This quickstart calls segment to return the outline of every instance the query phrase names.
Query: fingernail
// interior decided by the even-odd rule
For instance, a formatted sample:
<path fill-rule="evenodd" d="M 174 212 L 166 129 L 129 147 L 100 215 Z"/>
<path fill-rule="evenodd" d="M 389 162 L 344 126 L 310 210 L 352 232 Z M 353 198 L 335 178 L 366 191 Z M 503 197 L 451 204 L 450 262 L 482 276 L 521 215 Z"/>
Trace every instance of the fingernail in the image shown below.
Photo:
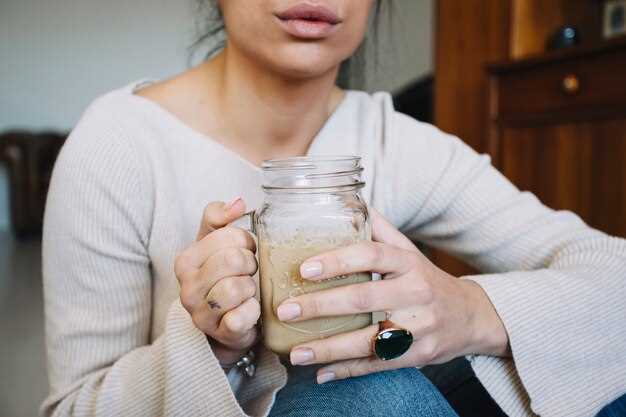
<path fill-rule="evenodd" d="M 314 359 L 314 353 L 311 349 L 305 348 L 301 348 L 299 349 L 295 349 L 291 351 L 290 356 L 290 362 L 294 365 L 301 365 L 306 364 Z"/>
<path fill-rule="evenodd" d="M 336 376 L 334 372 L 322 372 L 324 373 L 320 373 L 317 377 L 317 383 L 319 384 L 323 384 L 330 381 L 335 380 Z"/>
<path fill-rule="evenodd" d="M 234 207 L 238 202 L 242 201 L 242 199 L 241 197 L 237 197 L 230 202 L 225 205 L 224 208 L 225 211 L 228 211 Z"/>
<path fill-rule="evenodd" d="M 295 319 L 301 316 L 302 312 L 301 305 L 294 303 L 288 303 L 281 305 L 277 308 L 277 312 L 278 318 L 282 321 L 286 321 Z"/>
<path fill-rule="evenodd" d="M 322 263 L 318 261 L 310 261 L 302 264 L 300 268 L 300 273 L 303 278 L 312 278 L 321 275 L 322 271 Z"/>

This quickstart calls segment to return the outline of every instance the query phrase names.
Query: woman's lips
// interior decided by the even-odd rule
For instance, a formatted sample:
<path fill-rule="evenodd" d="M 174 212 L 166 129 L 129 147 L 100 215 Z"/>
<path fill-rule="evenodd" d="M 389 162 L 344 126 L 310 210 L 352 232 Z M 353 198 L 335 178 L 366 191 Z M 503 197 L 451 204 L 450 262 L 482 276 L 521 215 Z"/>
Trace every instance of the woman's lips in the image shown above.
<path fill-rule="evenodd" d="M 295 37 L 303 39 L 322 39 L 332 34 L 341 21 L 337 14 L 322 5 L 299 4 L 275 15 L 283 28 L 290 34 Z"/>

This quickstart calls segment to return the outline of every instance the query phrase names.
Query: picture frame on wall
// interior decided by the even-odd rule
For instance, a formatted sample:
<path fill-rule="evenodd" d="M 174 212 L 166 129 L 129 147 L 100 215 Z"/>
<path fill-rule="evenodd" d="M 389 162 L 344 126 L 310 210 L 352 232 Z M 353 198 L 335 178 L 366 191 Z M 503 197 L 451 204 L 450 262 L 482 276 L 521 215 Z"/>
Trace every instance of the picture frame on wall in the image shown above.
<path fill-rule="evenodd" d="M 608 39 L 626 35 L 626 0 L 608 0 L 604 2 L 603 23 L 603 36 Z"/>

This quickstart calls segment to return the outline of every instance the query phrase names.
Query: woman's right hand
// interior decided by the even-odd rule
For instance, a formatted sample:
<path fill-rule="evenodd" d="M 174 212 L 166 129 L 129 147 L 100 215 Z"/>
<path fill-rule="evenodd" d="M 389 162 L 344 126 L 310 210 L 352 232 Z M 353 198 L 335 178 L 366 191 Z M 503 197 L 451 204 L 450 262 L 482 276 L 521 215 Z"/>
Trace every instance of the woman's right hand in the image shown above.
<path fill-rule="evenodd" d="M 245 214 L 245 204 L 242 199 L 237 199 L 230 203 L 216 202 L 208 204 L 205 209 L 196 241 L 177 256 L 175 264 L 175 272 L 180 284 L 180 296 L 182 305 L 189 312 L 196 327 L 206 334 L 216 356 L 224 368 L 232 366 L 257 340 L 259 333 L 256 325 L 261 313 L 260 305 L 255 297 L 257 285 L 253 278 L 257 268 L 255 254 L 256 246 L 252 235 L 245 230 L 227 225 Z"/>

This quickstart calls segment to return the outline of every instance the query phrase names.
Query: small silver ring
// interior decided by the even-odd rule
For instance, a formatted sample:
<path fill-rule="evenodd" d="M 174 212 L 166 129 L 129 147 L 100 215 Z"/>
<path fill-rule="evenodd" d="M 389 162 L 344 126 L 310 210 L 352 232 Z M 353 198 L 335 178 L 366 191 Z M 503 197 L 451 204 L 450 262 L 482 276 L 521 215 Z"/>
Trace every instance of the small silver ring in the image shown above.
<path fill-rule="evenodd" d="M 256 365 L 255 361 L 256 357 L 255 353 L 251 349 L 247 354 L 243 356 L 236 362 L 235 367 L 242 373 L 246 376 L 250 378 L 254 376 L 256 372 Z"/>

